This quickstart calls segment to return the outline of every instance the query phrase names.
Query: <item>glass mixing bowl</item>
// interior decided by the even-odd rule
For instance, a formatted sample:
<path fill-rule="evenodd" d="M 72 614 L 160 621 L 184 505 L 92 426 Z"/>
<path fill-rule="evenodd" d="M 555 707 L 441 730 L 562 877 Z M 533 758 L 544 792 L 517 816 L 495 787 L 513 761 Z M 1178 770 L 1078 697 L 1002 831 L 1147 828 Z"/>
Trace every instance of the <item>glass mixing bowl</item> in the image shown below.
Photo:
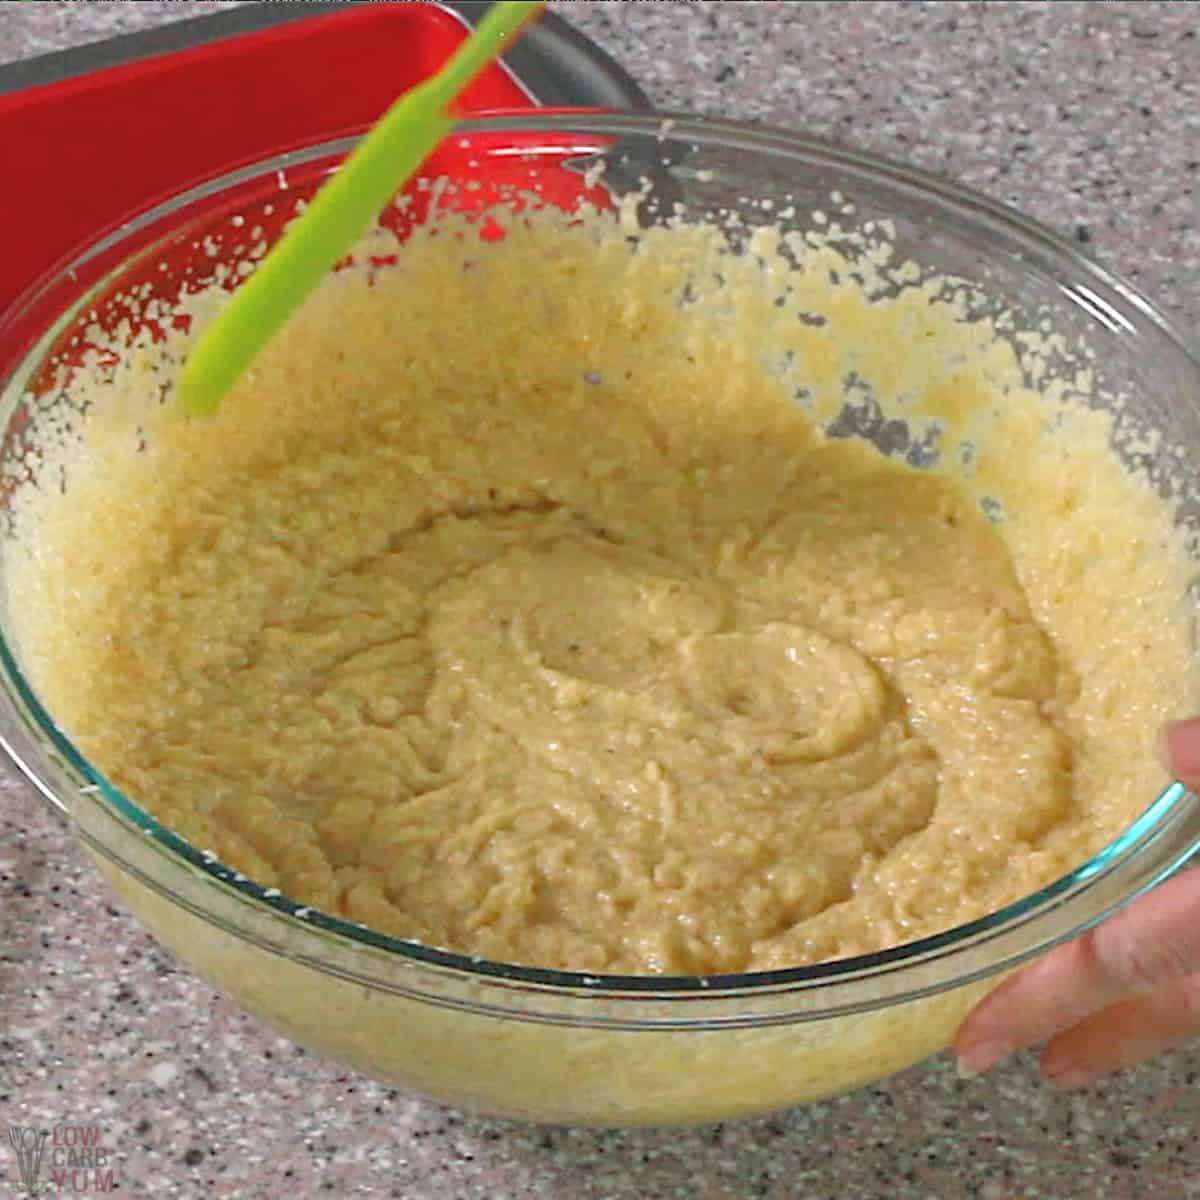
<path fill-rule="evenodd" d="M 596 977 L 485 961 L 399 940 L 303 907 L 234 873 L 175 835 L 113 786 L 72 745 L 25 681 L 7 607 L 0 615 L 0 736 L 14 763 L 74 828 L 113 887 L 150 930 L 201 975 L 295 1041 L 373 1075 L 457 1105 L 534 1120 L 607 1125 L 664 1124 L 731 1118 L 809 1101 L 880 1079 L 945 1047 L 964 1014 L 1003 973 L 1094 924 L 1179 868 L 1200 845 L 1200 805 L 1177 783 L 1166 788 L 1128 830 L 1072 873 L 984 919 L 882 953 L 789 970 L 724 977 Z M 767 207 L 801 230 L 835 203 L 854 205 L 848 224 L 891 220 L 899 254 L 962 278 L 1032 324 L 1045 319 L 1094 355 L 1108 392 L 1132 395 L 1134 417 L 1183 450 L 1188 469 L 1200 466 L 1200 362 L 1151 304 L 1065 242 L 1010 210 L 919 172 L 809 139 L 709 120 L 575 113 L 472 118 L 449 138 L 426 172 L 474 180 L 457 202 L 486 207 L 497 185 L 538 186 L 552 203 L 569 204 L 583 192 L 604 203 L 605 187 L 648 186 L 642 220 L 655 221 L 681 203 L 692 213 L 743 210 L 751 224 Z M 18 463 L 29 431 L 66 401 L 51 386 L 50 358 L 78 352 L 72 338 L 107 313 L 107 300 L 133 283 L 167 296 L 245 249 L 256 226 L 267 243 L 277 237 L 292 200 L 311 193 L 353 145 L 343 140 L 271 158 L 192 189 L 103 237 L 28 295 L 0 323 L 4 463 Z M 433 193 L 420 190 L 396 220 L 419 220 Z M 1184 485 L 1179 520 L 1191 524 L 1200 511 Z M 608 164 L 602 182 L 584 174 L 599 155 Z"/>

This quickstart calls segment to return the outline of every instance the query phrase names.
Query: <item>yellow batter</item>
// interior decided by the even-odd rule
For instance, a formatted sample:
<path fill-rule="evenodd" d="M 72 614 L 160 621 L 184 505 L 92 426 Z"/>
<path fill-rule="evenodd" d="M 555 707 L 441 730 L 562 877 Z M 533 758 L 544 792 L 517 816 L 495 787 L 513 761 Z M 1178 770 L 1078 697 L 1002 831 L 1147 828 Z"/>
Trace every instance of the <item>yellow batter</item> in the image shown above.
<path fill-rule="evenodd" d="M 1153 728 L 1192 697 L 1185 631 L 1176 611 L 1182 568 L 1165 510 L 1109 456 L 1103 418 L 1077 413 L 1070 440 L 1044 437 L 1044 397 L 1021 390 L 1029 371 L 985 322 L 972 324 L 917 285 L 898 301 L 871 302 L 869 285 L 827 272 L 842 251 L 810 247 L 800 271 L 786 274 L 772 233 L 756 239 L 760 260 L 724 257 L 711 230 L 655 231 L 635 251 L 604 218 L 572 226 L 548 214 L 487 247 L 471 235 L 415 238 L 377 279 L 348 269 L 308 304 L 214 421 L 185 424 L 156 399 L 185 338 L 141 347 L 115 372 L 96 369 L 72 385 L 93 403 L 89 423 L 41 453 L 70 479 L 64 496 L 30 502 L 12 585 L 14 621 L 34 684 L 67 731 L 117 785 L 203 849 L 299 901 L 404 937 L 502 960 L 589 971 L 704 973 L 778 968 L 890 946 L 986 913 L 1077 865 L 1139 812 L 1161 783 L 1145 744 Z M 921 473 L 857 440 L 826 438 L 818 425 L 861 385 L 912 422 L 941 421 L 942 470 Z M 980 510 L 983 497 L 1005 505 L 999 526 Z"/>

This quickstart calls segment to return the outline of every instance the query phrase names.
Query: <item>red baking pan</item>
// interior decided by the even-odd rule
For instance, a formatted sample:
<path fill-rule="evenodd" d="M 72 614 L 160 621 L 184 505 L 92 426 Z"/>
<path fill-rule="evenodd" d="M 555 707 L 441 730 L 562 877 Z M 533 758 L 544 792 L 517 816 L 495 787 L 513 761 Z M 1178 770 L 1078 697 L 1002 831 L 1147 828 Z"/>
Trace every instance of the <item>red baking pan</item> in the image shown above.
<path fill-rule="evenodd" d="M 0 144 L 7 167 L 0 231 L 0 313 L 39 276 L 126 217 L 187 186 L 266 155 L 360 130 L 375 120 L 399 94 L 432 73 L 459 44 L 489 4 L 412 1 L 407 3 L 256 4 L 0 68 Z M 504 59 L 484 72 L 462 98 L 465 111 L 542 106 L 647 108 L 646 96 L 609 56 L 553 14 L 544 14 Z"/>

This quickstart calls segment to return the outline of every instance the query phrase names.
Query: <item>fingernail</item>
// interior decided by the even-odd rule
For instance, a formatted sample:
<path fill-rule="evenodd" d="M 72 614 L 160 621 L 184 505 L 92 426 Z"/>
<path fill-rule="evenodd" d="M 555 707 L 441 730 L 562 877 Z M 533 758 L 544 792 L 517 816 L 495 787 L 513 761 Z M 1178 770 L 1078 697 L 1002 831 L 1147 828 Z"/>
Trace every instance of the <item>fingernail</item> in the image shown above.
<path fill-rule="evenodd" d="M 966 1081 L 972 1081 L 981 1078 L 981 1073 L 967 1065 L 967 1063 L 961 1058 L 956 1058 L 956 1074 L 958 1079 Z"/>
<path fill-rule="evenodd" d="M 1200 776 L 1200 719 L 1191 718 L 1165 724 L 1160 732 L 1159 745 L 1159 755 L 1164 765 L 1173 776 L 1183 779 L 1195 779 Z"/>
<path fill-rule="evenodd" d="M 958 1052 L 960 1070 L 964 1069 L 971 1074 L 982 1074 L 989 1070 L 1008 1054 L 1007 1048 L 998 1042 L 981 1041 L 962 1047 Z"/>

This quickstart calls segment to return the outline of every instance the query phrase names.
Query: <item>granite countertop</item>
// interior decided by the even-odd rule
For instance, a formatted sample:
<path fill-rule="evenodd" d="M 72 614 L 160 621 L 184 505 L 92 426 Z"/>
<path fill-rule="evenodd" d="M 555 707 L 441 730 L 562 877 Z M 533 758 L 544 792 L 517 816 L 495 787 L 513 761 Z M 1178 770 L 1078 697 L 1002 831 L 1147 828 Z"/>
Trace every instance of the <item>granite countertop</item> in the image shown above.
<path fill-rule="evenodd" d="M 117 906 L 78 849 L 5 767 L 0 791 L 0 1123 L 95 1125 L 122 1195 L 141 1197 L 349 1197 L 632 1200 L 842 1197 L 1109 1198 L 1200 1198 L 1200 1043 L 1078 1094 L 1058 1095 L 1037 1083 L 1032 1057 L 1026 1055 L 983 1082 L 963 1082 L 947 1055 L 856 1094 L 773 1117 L 688 1131 L 597 1132 L 534 1128 L 461 1114 L 320 1062 L 274 1034 L 182 970 Z M 798 128 L 913 161 L 1015 205 L 1075 238 L 1102 260 L 1135 280 L 1186 328 L 1200 322 L 1200 5 L 1160 3 L 575 3 L 556 8 L 625 63 L 659 107 L 699 110 Z M 0 4 L 0 62 L 212 10 L 212 3 Z M 17 1177 L 6 1137 L 0 1155 L 10 1190 Z"/>

